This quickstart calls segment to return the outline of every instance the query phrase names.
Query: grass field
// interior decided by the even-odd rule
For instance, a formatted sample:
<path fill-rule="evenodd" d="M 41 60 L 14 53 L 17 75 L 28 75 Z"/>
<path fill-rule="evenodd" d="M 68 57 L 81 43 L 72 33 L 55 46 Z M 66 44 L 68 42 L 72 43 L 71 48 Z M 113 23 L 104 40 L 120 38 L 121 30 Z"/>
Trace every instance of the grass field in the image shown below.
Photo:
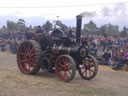
<path fill-rule="evenodd" d="M 115 71 L 110 68 L 106 66 L 99 66 L 99 71 L 96 77 L 92 80 L 88 81 L 81 79 L 79 75 L 77 74 L 74 79 L 69 83 L 65 83 L 61 81 L 58 80 L 55 74 L 49 73 L 44 72 L 40 70 L 40 71 L 37 75 L 33 76 L 27 75 L 22 74 L 19 70 L 16 63 L 16 56 L 9 53 L 0 53 L 0 96 L 128 96 L 128 72 L 116 71 Z"/>

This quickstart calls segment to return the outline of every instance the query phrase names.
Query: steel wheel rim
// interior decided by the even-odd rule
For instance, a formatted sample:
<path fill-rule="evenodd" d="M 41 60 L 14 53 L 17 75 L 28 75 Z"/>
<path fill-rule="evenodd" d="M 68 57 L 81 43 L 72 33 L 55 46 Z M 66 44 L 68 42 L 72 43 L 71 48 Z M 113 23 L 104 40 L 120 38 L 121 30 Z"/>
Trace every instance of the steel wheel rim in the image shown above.
<path fill-rule="evenodd" d="M 82 62 L 82 68 L 79 68 L 79 72 L 82 77 L 82 78 L 86 78 L 89 79 L 94 76 L 96 68 L 95 63 L 95 62 L 92 58 L 89 57 L 85 58 Z"/>
<path fill-rule="evenodd" d="M 73 72 L 72 67 L 71 61 L 67 58 L 66 57 L 63 57 L 59 58 L 59 59 L 56 63 L 56 73 L 60 80 L 64 81 L 68 81 L 72 75 Z"/>
<path fill-rule="evenodd" d="M 27 43 L 23 43 L 21 47 L 19 49 L 18 54 L 17 52 L 18 58 L 18 64 L 22 72 L 26 73 L 30 73 L 34 68 L 35 67 L 36 57 L 35 58 L 36 54 L 35 56 L 35 50 L 32 44 L 28 42 Z"/>

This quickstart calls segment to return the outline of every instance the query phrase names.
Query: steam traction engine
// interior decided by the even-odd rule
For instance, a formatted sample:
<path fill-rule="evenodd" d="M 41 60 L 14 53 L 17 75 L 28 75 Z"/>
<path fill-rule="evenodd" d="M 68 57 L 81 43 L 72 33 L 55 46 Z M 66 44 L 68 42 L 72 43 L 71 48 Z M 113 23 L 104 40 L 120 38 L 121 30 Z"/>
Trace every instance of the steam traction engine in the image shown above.
<path fill-rule="evenodd" d="M 98 69 L 98 66 L 94 57 L 88 54 L 88 49 L 85 47 L 87 46 L 80 43 L 81 30 L 82 16 L 77 16 L 77 20 L 76 37 L 74 38 L 65 34 L 65 32 L 59 29 L 56 29 L 51 33 L 50 40 L 47 35 L 43 35 L 40 39 L 40 42 L 34 41 L 36 40 L 31 40 L 23 41 L 19 47 L 17 54 L 17 63 L 19 68 L 22 73 L 27 74 L 33 75 L 37 73 L 38 72 L 40 68 L 49 72 L 55 72 L 58 78 L 63 81 L 67 82 L 71 81 L 74 77 L 76 73 L 76 71 L 77 69 L 79 74 L 83 79 L 88 80 L 89 80 L 95 77 L 97 73 Z"/>

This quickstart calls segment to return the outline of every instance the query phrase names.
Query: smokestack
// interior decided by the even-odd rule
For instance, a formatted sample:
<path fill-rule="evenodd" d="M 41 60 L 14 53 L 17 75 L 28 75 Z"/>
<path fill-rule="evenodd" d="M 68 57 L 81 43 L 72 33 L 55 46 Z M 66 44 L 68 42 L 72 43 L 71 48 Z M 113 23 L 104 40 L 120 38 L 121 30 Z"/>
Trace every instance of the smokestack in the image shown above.
<path fill-rule="evenodd" d="M 76 33 L 76 42 L 79 43 L 80 43 L 81 35 L 81 27 L 82 21 L 82 17 L 94 17 L 96 14 L 96 12 L 84 12 L 76 16 L 77 21 L 77 25 L 75 26 L 77 26 Z"/>
<path fill-rule="evenodd" d="M 81 28 L 82 20 L 82 16 L 78 15 L 76 17 L 77 22 L 76 27 L 77 25 L 76 34 L 76 42 L 79 43 L 80 43 L 81 35 Z"/>

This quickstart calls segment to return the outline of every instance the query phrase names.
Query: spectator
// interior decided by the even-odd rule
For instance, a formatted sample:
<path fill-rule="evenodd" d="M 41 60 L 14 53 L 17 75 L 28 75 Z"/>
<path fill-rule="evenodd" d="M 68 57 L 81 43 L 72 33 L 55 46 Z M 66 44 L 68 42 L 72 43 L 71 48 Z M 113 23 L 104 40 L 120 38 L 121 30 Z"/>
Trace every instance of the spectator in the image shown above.
<path fill-rule="evenodd" d="M 127 47 L 122 58 L 120 59 L 119 63 L 118 63 L 114 66 L 113 67 L 114 70 L 117 70 L 126 63 L 128 64 L 127 61 L 128 63 L 128 47 Z"/>
<path fill-rule="evenodd" d="M 106 65 L 112 66 L 111 61 L 111 56 L 112 58 L 110 51 L 108 47 L 105 53 L 104 52 L 102 59 L 103 57 L 103 63 Z"/>

